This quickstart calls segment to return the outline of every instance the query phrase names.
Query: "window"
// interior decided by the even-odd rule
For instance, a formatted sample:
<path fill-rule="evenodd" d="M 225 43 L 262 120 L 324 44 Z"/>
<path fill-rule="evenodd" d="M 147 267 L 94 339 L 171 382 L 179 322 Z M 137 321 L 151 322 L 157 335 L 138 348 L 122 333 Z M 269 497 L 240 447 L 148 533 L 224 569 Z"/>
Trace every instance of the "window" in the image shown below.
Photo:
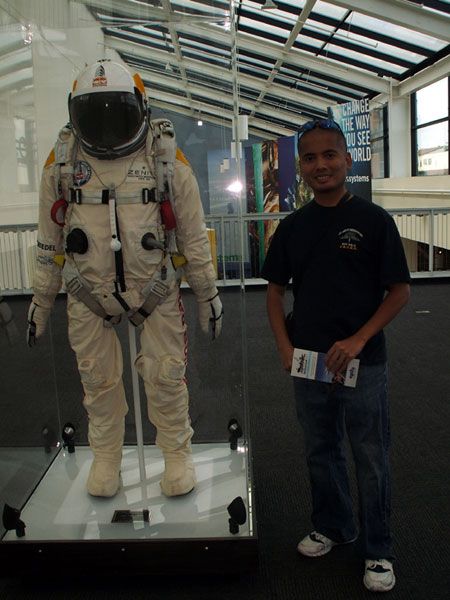
<path fill-rule="evenodd" d="M 450 78 L 446 77 L 414 93 L 411 98 L 412 104 L 411 110 L 412 124 L 412 156 L 413 160 L 412 169 L 412 175 L 445 175 L 450 173 L 450 163 L 448 146 L 450 121 L 449 116 L 450 94 Z"/>
<path fill-rule="evenodd" d="M 372 178 L 389 178 L 389 143 L 387 121 L 387 106 L 372 110 L 370 114 L 370 126 L 371 132 L 370 136 L 371 142 L 371 162 Z"/>

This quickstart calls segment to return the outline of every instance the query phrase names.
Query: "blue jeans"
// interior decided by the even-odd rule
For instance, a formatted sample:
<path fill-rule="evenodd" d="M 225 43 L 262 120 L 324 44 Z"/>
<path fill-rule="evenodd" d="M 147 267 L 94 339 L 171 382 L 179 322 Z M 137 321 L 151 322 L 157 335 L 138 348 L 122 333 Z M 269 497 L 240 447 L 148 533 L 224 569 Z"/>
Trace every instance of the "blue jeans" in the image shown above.
<path fill-rule="evenodd" d="M 353 514 L 345 457 L 344 436 L 347 430 L 355 466 L 359 496 L 359 524 L 360 528 L 358 544 L 362 556 L 367 559 L 392 558 L 392 542 L 390 530 L 390 472 L 388 454 L 390 442 L 389 414 L 387 396 L 387 364 L 366 366 L 360 365 L 356 389 L 338 384 L 330 384 L 293 377 L 298 419 L 304 431 L 307 461 L 311 484 L 313 510 L 312 519 L 314 529 L 336 542 L 351 541 L 357 534 Z"/>

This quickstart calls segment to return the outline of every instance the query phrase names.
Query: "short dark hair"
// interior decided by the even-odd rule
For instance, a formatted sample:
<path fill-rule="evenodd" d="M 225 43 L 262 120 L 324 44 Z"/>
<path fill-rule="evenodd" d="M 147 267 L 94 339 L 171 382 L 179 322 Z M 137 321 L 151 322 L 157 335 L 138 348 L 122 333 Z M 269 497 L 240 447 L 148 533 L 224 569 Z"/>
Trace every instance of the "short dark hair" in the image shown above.
<path fill-rule="evenodd" d="M 297 133 L 298 137 L 297 146 L 299 155 L 300 153 L 300 143 L 303 135 L 315 129 L 329 130 L 334 131 L 340 136 L 344 143 L 345 149 L 347 152 L 347 145 L 345 136 L 341 128 L 337 122 L 332 119 L 315 119 L 306 122 L 301 126 Z"/>

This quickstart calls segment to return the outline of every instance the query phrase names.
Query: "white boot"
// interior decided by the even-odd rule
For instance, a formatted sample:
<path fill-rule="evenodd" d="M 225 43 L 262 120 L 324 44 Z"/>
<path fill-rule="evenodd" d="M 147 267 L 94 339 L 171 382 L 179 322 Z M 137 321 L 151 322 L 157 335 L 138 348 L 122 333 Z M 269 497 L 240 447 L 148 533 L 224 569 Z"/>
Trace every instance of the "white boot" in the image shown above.
<path fill-rule="evenodd" d="M 190 448 L 176 451 L 164 451 L 165 469 L 162 479 L 160 483 L 162 491 L 166 496 L 177 496 L 189 493 L 195 486 L 197 482 L 192 457 L 192 453 Z"/>
<path fill-rule="evenodd" d="M 88 493 L 94 496 L 107 497 L 111 497 L 116 494 L 120 486 L 120 473 L 125 424 L 124 419 L 108 425 L 96 426 L 91 419 L 89 425 L 88 436 L 91 449 L 94 455 L 94 459 L 89 474 L 87 482 L 87 489 Z"/>
<path fill-rule="evenodd" d="M 89 474 L 87 482 L 87 490 L 90 495 L 104 497 L 111 497 L 116 494 L 120 486 L 120 471 L 121 461 L 107 460 L 100 458 L 94 458 Z"/>

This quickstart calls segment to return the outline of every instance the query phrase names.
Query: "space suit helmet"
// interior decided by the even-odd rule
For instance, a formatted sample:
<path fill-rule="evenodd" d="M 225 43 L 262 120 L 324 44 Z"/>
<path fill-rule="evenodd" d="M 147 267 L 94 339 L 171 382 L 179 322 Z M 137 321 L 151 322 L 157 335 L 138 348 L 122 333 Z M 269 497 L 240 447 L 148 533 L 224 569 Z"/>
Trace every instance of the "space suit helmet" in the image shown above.
<path fill-rule="evenodd" d="M 148 110 L 144 84 L 138 74 L 133 75 L 121 64 L 106 59 L 100 60 L 84 69 L 75 80 L 68 100 L 70 120 L 74 133 L 80 141 L 83 148 L 89 155 L 101 159 L 114 159 L 129 155 L 144 144 L 148 129 Z"/>

